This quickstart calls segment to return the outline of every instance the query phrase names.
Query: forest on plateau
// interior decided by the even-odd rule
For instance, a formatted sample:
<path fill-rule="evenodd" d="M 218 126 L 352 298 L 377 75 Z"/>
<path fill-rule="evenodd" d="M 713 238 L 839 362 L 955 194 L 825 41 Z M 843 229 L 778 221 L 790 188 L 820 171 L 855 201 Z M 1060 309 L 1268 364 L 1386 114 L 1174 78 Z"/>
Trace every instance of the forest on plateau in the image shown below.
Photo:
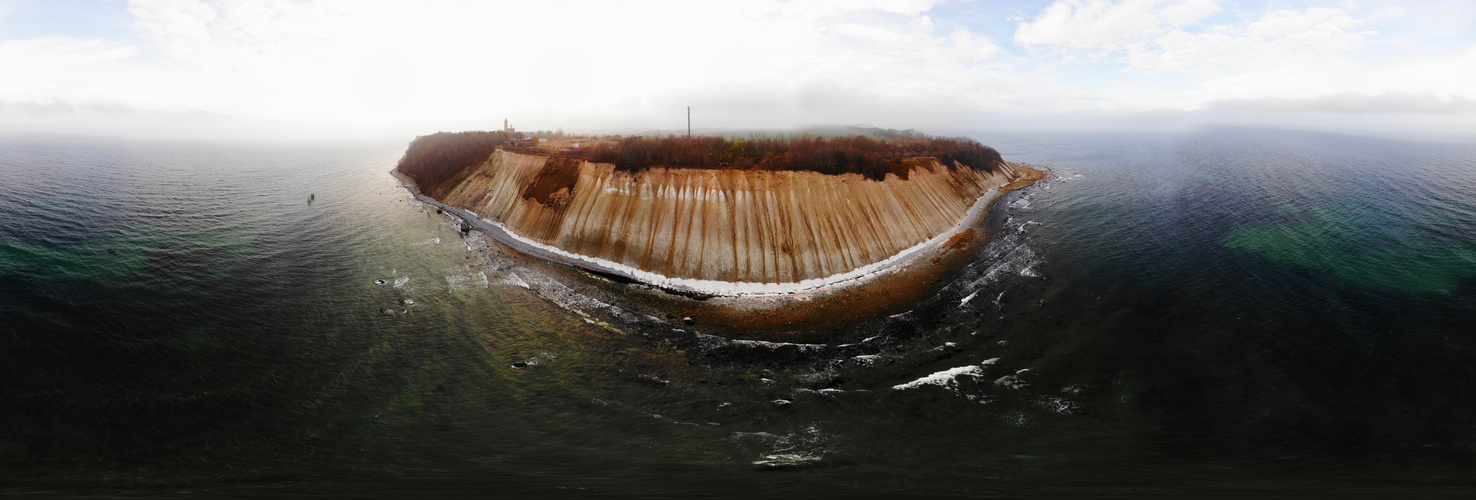
<path fill-rule="evenodd" d="M 881 181 L 887 173 L 894 173 L 905 179 L 908 167 L 901 162 L 907 158 L 934 157 L 950 168 L 960 165 L 982 171 L 991 171 L 1003 160 L 998 152 L 971 139 L 918 136 L 879 140 L 864 136 L 850 136 L 827 138 L 801 135 L 789 137 L 753 137 L 738 139 L 711 136 L 693 137 L 629 137 L 614 143 L 601 143 L 589 148 L 558 152 L 598 163 L 613 163 L 618 170 L 637 172 L 653 167 L 790 171 L 810 171 L 833 175 L 855 173 Z"/>
<path fill-rule="evenodd" d="M 734 138 L 707 136 L 630 137 L 573 150 L 505 146 L 506 138 L 501 132 L 439 133 L 414 139 L 397 169 L 424 187 L 436 185 L 452 177 L 467 166 L 486 160 L 498 147 L 521 153 L 574 158 L 597 163 L 612 163 L 619 171 L 640 172 L 653 167 L 785 171 L 809 171 L 832 175 L 853 173 L 881 181 L 890 172 L 906 180 L 910 166 L 904 159 L 932 156 L 951 169 L 961 166 L 990 173 L 1003 161 L 998 152 L 971 139 L 934 137 L 909 132 L 878 136 L 852 135 L 828 138 L 807 135 Z"/>
<path fill-rule="evenodd" d="M 485 161 L 498 147 L 506 143 L 507 136 L 504 132 L 469 131 L 454 133 L 442 132 L 418 137 L 412 141 L 397 166 L 397 170 L 412 179 L 423 188 L 439 184 L 453 177 L 467 166 Z"/>

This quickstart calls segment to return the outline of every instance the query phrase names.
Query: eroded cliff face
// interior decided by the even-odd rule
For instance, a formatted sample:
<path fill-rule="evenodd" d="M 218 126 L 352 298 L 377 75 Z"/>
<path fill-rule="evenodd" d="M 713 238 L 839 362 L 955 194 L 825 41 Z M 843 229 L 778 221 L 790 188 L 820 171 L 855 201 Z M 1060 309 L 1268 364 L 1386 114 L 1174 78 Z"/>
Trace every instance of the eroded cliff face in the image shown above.
<path fill-rule="evenodd" d="M 568 158 L 522 154 L 499 150 L 483 163 L 472 166 L 425 193 L 447 204 L 469 210 L 525 238 L 572 253 L 594 257 L 674 278 L 753 283 L 791 283 L 832 276 L 886 259 L 953 228 L 982 195 L 1021 176 L 1004 163 L 991 173 L 965 168 L 951 170 L 930 157 L 903 160 L 910 169 L 906 181 L 890 174 L 881 182 L 853 174 L 835 176 L 811 172 L 684 169 L 651 169 L 636 174 L 616 171 L 613 166 Z"/>

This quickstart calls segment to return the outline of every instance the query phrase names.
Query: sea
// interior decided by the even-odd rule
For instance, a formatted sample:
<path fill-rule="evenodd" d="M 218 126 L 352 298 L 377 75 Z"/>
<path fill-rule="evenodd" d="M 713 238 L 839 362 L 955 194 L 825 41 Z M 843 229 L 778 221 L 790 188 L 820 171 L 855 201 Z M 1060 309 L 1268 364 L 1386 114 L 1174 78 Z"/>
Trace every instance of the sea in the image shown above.
<path fill-rule="evenodd" d="M 614 307 L 538 284 L 575 275 L 523 260 L 486 260 L 450 218 L 415 201 L 389 173 L 408 141 L 277 145 L 35 137 L 0 137 L 0 496 L 616 497 L 1099 496 L 1464 496 L 1476 492 L 1476 143 L 1395 139 L 1285 130 L 1210 128 L 1176 133 L 1016 133 L 979 135 L 1009 160 L 1047 168 L 1052 178 L 994 202 L 985 246 L 914 305 L 824 335 L 824 343 L 693 336 L 680 322 L 603 320 L 593 309 Z M 711 345 L 748 348 L 746 356 L 712 356 Z"/>

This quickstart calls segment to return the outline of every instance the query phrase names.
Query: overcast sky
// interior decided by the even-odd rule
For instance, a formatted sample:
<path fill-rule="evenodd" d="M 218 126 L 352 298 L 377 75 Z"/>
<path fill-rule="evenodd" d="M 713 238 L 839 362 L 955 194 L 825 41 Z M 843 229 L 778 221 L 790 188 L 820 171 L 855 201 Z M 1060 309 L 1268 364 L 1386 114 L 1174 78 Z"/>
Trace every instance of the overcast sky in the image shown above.
<path fill-rule="evenodd" d="M 411 136 L 441 130 L 493 129 L 506 117 L 523 130 L 616 131 L 683 128 L 689 104 L 697 128 L 779 129 L 814 125 L 857 124 L 943 133 L 1009 129 L 1175 128 L 1219 124 L 1379 130 L 1410 134 L 1476 136 L 1476 2 L 1128 0 L 997 1 L 675 2 L 523 2 L 194 0 L 72 1 L 0 0 L 0 133 L 96 134 L 139 137 L 307 139 Z"/>

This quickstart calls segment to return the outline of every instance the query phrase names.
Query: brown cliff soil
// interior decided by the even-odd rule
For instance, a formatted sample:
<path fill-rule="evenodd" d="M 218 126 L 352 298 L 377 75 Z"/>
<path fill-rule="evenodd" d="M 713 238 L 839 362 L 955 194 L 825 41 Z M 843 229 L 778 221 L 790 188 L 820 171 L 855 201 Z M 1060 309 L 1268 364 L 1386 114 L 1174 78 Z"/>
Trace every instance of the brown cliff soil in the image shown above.
<path fill-rule="evenodd" d="M 1001 194 L 1014 190 L 1023 188 L 1045 179 L 1050 175 L 1046 171 L 1037 169 L 1023 164 L 1010 164 L 1010 166 L 1022 176 L 999 188 Z"/>
<path fill-rule="evenodd" d="M 535 176 L 533 181 L 524 188 L 521 195 L 522 197 L 544 205 L 560 208 L 567 205 L 568 198 L 575 188 L 579 179 L 580 161 L 571 158 L 551 157 L 546 160 L 544 165 Z"/>
<path fill-rule="evenodd" d="M 1012 165 L 1002 164 L 987 172 L 955 164 L 951 169 L 934 158 L 907 158 L 896 163 L 907 167 L 906 178 L 888 173 L 880 182 L 856 174 L 826 175 L 818 172 L 652 168 L 633 173 L 571 157 L 499 150 L 487 160 L 426 191 L 432 197 L 505 225 L 511 232 L 544 245 L 669 277 L 719 282 L 792 283 L 828 277 L 886 259 L 954 227 L 980 196 L 991 189 L 1013 183 L 1020 175 Z"/>
<path fill-rule="evenodd" d="M 956 234 L 948 239 L 942 246 L 945 249 L 959 249 L 964 248 L 967 244 L 973 240 L 976 235 L 975 231 L 971 229 L 967 229 Z"/>
<path fill-rule="evenodd" d="M 829 335 L 843 326 L 874 320 L 905 311 L 912 304 L 938 291 L 950 278 L 953 272 L 990 241 L 990 233 L 984 230 L 985 220 L 995 214 L 981 217 L 972 228 L 958 232 L 930 253 L 931 257 L 916 259 L 876 276 L 861 286 L 840 287 L 823 293 L 769 300 L 719 299 L 704 301 L 665 301 L 660 307 L 674 315 L 700 318 L 703 322 L 727 327 L 717 332 L 738 338 L 794 342 L 824 342 L 832 340 Z M 1024 176 L 1006 186 L 1011 190 L 1022 189 L 1050 177 L 1046 170 L 1019 164 L 1010 164 Z"/>
<path fill-rule="evenodd" d="M 877 319 L 906 310 L 919 300 L 935 293 L 952 279 L 952 273 L 979 251 L 991 238 L 983 227 L 992 227 L 1000 221 L 985 223 L 1003 215 L 976 213 L 964 221 L 962 228 L 936 247 L 924 251 L 864 281 L 813 292 L 764 297 L 718 297 L 708 300 L 694 300 L 642 287 L 631 287 L 616 281 L 593 279 L 580 271 L 557 265 L 538 265 L 578 292 L 624 308 L 658 316 L 699 318 L 696 326 L 684 328 L 735 338 L 797 342 L 824 342 L 845 326 Z M 1003 184 L 1010 189 L 1019 189 L 1048 177 L 1045 171 L 1022 165 L 1007 165 L 1020 177 Z M 551 199 L 568 186 L 565 180 L 538 189 Z M 453 184 L 484 176 L 487 172 L 477 169 L 466 169 Z M 555 165 L 547 177 L 567 179 L 567 165 Z M 539 260 L 517 254 L 516 259 L 533 266 Z M 413 192 L 417 190 L 414 182 L 401 176 Z M 535 171 L 544 173 L 545 163 Z"/>

